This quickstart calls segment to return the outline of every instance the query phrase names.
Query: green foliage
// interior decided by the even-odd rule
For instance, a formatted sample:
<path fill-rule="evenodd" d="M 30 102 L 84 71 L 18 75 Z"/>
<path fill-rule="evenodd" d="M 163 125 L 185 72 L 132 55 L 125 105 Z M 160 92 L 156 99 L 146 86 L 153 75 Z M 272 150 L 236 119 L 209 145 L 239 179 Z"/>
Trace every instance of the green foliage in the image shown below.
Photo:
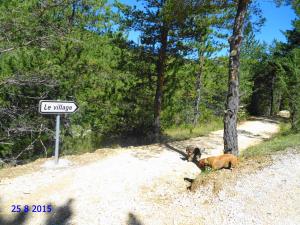
<path fill-rule="evenodd" d="M 300 60 L 300 49 L 298 48 L 294 49 L 286 55 L 283 59 L 278 62 L 279 70 L 282 71 L 283 75 L 282 82 L 284 85 L 284 89 L 285 99 L 288 103 L 288 107 L 291 113 L 291 121 L 292 129 L 298 131 L 300 130 L 300 95 L 299 91 L 300 87 L 300 68 L 299 64 Z"/>
<path fill-rule="evenodd" d="M 245 32 L 245 37 L 242 44 L 241 53 L 240 79 L 240 91 L 241 89 L 240 98 L 240 104 L 244 107 L 249 107 L 251 103 L 252 91 L 259 91 L 254 89 L 254 84 L 256 77 L 253 76 L 260 76 L 266 73 L 265 68 L 266 67 L 262 62 L 265 60 L 267 48 L 266 44 L 260 42 L 256 40 L 252 24 L 249 22 L 245 28 L 244 34 Z M 255 103 L 258 105 L 254 107 L 260 107 L 258 100 L 256 98 Z M 267 76 L 265 79 L 268 80 Z"/>
<path fill-rule="evenodd" d="M 300 68 L 299 64 L 300 60 L 299 43 L 299 12 L 297 18 L 293 21 L 294 29 L 285 32 L 288 42 L 286 43 L 277 42 L 268 55 L 266 52 L 253 70 L 251 71 L 254 72 L 253 81 L 253 88 L 251 104 L 249 108 L 252 113 L 258 115 L 275 115 L 280 110 L 289 110 L 291 113 L 291 128 L 296 131 L 300 130 L 300 97 L 299 93 L 300 83 Z M 297 14 L 297 4 L 292 4 Z"/>
<path fill-rule="evenodd" d="M 10 30 L 9 25 L 13 17 L 15 2 L 1 6 L 1 19 L 7 30 L 1 30 L 3 33 L 7 32 L 7 40 L 1 40 L 0 77 L 1 83 L 0 89 L 1 115 L 1 146 L 0 157 L 25 159 L 35 155 L 44 154 L 44 147 L 51 153 L 54 123 L 53 117 L 39 115 L 37 111 L 38 101 L 42 99 L 53 99 L 76 100 L 80 107 L 80 111 L 73 116 L 64 117 L 62 122 L 65 128 L 63 134 L 66 141 L 65 149 L 72 149 L 67 143 L 71 143 L 72 131 L 70 124 L 80 126 L 83 131 L 89 129 L 101 136 L 107 136 L 133 132 L 142 134 L 147 131 L 149 116 L 144 111 L 149 112 L 148 91 L 147 77 L 143 74 L 138 73 L 136 68 L 133 73 L 131 66 L 139 57 L 139 52 L 126 45 L 126 41 L 117 34 L 106 33 L 102 35 L 96 34 L 112 19 L 106 20 L 106 14 L 107 6 L 98 1 L 66 1 L 59 4 L 50 3 L 40 4 L 34 1 L 27 3 L 18 4 L 18 10 L 22 11 L 22 14 L 15 15 L 17 26 L 24 30 L 28 31 L 28 37 L 24 35 L 16 36 L 14 30 Z M 103 7 L 104 14 L 96 12 L 99 8 Z M 93 25 L 93 31 L 89 31 L 86 26 Z M 42 33 L 47 30 L 47 34 Z M 97 23 L 92 22 L 96 19 Z"/>
<path fill-rule="evenodd" d="M 224 128 L 223 127 L 223 122 L 222 118 L 214 117 L 212 118 L 200 121 L 199 125 L 195 127 L 189 124 L 180 126 L 172 127 L 165 129 L 164 133 L 169 140 L 176 140 L 176 141 L 180 140 L 184 140 L 195 137 L 203 136 L 208 134 L 213 131 Z"/>
<path fill-rule="evenodd" d="M 204 135 L 213 130 L 222 128 L 222 120 L 227 90 L 228 62 L 227 57 L 217 57 L 215 53 L 224 46 L 225 30 L 231 28 L 235 5 L 234 1 L 203 1 L 199 2 L 179 1 L 166 1 L 163 6 L 157 7 L 154 1 L 145 1 L 147 10 L 141 10 L 116 3 L 123 14 L 118 16 L 106 0 L 22 1 L 12 0 L 0 2 L 0 159 L 24 161 L 42 156 L 50 156 L 53 152 L 55 117 L 38 114 L 38 102 L 42 99 L 51 99 L 74 100 L 79 104 L 79 111 L 72 115 L 62 116 L 61 122 L 62 132 L 62 154 L 69 154 L 89 152 L 101 146 L 119 141 L 140 143 L 151 142 L 153 127 L 154 102 L 161 45 L 160 34 L 163 27 L 168 29 L 168 34 L 164 69 L 163 97 L 161 117 L 161 123 L 166 135 L 175 140 Z M 255 39 L 252 24 L 248 23 L 242 50 L 241 71 L 241 106 L 252 105 L 257 86 L 256 79 L 264 83 L 258 90 L 262 110 L 258 106 L 255 110 L 262 111 L 269 106 L 269 84 L 270 76 L 275 70 L 276 76 L 274 106 L 279 99 L 281 103 L 275 110 L 286 107 L 291 110 L 294 119 L 292 123 L 298 128 L 299 109 L 299 51 L 298 47 L 299 21 L 294 20 L 294 29 L 286 33 L 288 40 L 288 44 L 279 44 L 269 54 L 264 44 L 258 43 Z M 195 87 L 197 79 L 196 74 L 201 70 L 201 99 L 199 107 L 200 116 L 195 128 L 191 127 L 195 109 L 195 100 L 198 93 Z M 141 43 L 135 44 L 129 41 L 122 32 L 129 27 L 141 31 Z M 247 117 L 247 111 L 240 112 L 240 118 Z"/>

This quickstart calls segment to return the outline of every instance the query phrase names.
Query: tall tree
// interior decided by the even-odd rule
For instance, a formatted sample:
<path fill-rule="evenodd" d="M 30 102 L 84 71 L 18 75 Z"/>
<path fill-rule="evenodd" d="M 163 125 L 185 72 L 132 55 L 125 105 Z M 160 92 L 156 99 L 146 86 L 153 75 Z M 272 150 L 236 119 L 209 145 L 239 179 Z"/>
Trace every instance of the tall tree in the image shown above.
<path fill-rule="evenodd" d="M 201 5 L 201 7 L 194 7 L 194 12 L 196 15 L 192 14 L 188 16 L 193 18 L 193 22 L 192 26 L 187 26 L 192 28 L 192 35 L 194 39 L 194 43 L 196 50 L 198 54 L 198 66 L 197 70 L 195 74 L 196 79 L 195 84 L 196 96 L 194 102 L 194 112 L 193 125 L 196 126 L 201 112 L 200 111 L 201 96 L 202 82 L 201 82 L 205 67 L 205 63 L 206 59 L 212 55 L 213 53 L 222 48 L 224 44 L 216 40 L 227 36 L 219 32 L 220 28 L 225 29 L 227 28 L 228 24 L 232 18 L 231 13 L 230 13 L 232 4 L 226 1 L 224 2 L 220 1 L 219 3 L 215 3 L 215 5 L 211 5 L 208 8 L 207 5 Z"/>
<path fill-rule="evenodd" d="M 237 11 L 234 23 L 233 32 L 232 36 L 229 39 L 230 50 L 229 63 L 228 91 L 224 117 L 224 137 L 223 135 L 224 143 L 224 152 L 226 153 L 230 152 L 236 155 L 240 152 L 238 150 L 237 127 L 237 116 L 239 105 L 239 78 L 240 56 L 240 49 L 241 45 L 244 22 L 247 10 L 250 0 L 239 0 L 238 2 Z"/>
<path fill-rule="evenodd" d="M 156 80 L 153 113 L 154 117 L 153 128 L 155 140 L 159 142 L 161 134 L 161 115 L 163 100 L 163 91 L 165 83 L 165 75 L 168 65 L 168 60 L 171 55 L 178 55 L 181 49 L 183 51 L 182 44 L 179 37 L 178 26 L 176 19 L 179 6 L 173 2 L 168 0 L 144 0 L 145 6 L 144 10 L 129 7 L 125 7 L 119 4 L 119 8 L 121 8 L 125 16 L 124 21 L 126 21 L 128 28 L 141 32 L 141 44 L 146 52 L 150 52 L 153 56 L 156 72 Z"/>
<path fill-rule="evenodd" d="M 300 6 L 299 8 L 300 0 L 296 0 L 291 2 L 291 4 L 296 14 L 296 18 L 292 21 L 293 29 L 286 31 L 285 35 L 286 35 L 288 42 L 285 44 L 283 44 L 283 52 L 281 52 L 281 56 L 285 56 L 283 57 L 277 57 L 277 64 L 279 67 L 279 73 L 283 71 L 284 77 L 285 89 L 285 93 L 288 103 L 289 109 L 291 113 L 290 121 L 292 130 L 296 131 L 300 131 L 300 95 L 299 91 L 300 85 L 300 68 L 299 64 L 300 60 Z M 282 43 L 278 43 L 279 47 L 282 46 Z"/>
<path fill-rule="evenodd" d="M 255 58 L 260 58 L 252 69 L 253 84 L 252 99 L 250 106 L 250 112 L 256 115 L 260 115 L 271 116 L 276 114 L 280 110 L 289 109 L 291 113 L 291 123 L 293 131 L 299 129 L 299 106 L 300 103 L 298 91 L 299 87 L 299 62 L 299 38 L 299 0 L 291 2 L 286 1 L 295 9 L 296 17 L 292 23 L 294 28 L 285 32 L 287 43 L 275 42 L 275 44 L 268 53 L 266 50 L 262 57 L 252 57 Z"/>
<path fill-rule="evenodd" d="M 232 13 L 233 6 L 232 1 L 225 0 L 217 1 L 205 0 L 201 1 L 185 0 L 179 0 L 175 3 L 181 6 L 176 9 L 176 14 L 181 16 L 173 18 L 175 19 L 180 27 L 180 34 L 184 41 L 194 58 L 197 54 L 195 73 L 194 71 L 195 85 L 192 92 L 194 96 L 193 105 L 193 116 L 190 116 L 190 122 L 195 126 L 198 122 L 200 114 L 200 109 L 202 86 L 202 79 L 205 68 L 205 61 L 215 52 L 223 45 L 218 40 L 227 36 L 226 34 L 222 34 L 221 30 L 225 30 L 233 18 Z"/>

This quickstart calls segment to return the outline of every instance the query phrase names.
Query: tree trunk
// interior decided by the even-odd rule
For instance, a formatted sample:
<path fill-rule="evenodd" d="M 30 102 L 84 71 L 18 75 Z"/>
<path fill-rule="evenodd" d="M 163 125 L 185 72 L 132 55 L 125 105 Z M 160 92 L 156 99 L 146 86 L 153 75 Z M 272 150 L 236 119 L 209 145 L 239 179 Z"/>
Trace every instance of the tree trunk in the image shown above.
<path fill-rule="evenodd" d="M 204 64 L 204 60 L 203 51 L 201 51 L 199 55 L 199 70 L 196 74 L 196 85 L 195 83 L 196 91 L 196 96 L 194 106 L 194 118 L 193 122 L 194 128 L 197 125 L 199 116 L 200 116 L 200 112 L 199 108 L 201 97 L 201 78 L 203 71 Z"/>
<path fill-rule="evenodd" d="M 273 71 L 271 82 L 270 101 L 270 111 L 269 116 L 273 116 L 274 114 L 274 96 L 275 82 L 275 78 L 276 78 L 274 73 Z"/>
<path fill-rule="evenodd" d="M 168 29 L 163 25 L 161 29 L 161 46 L 159 50 L 159 53 L 157 65 L 157 79 L 156 92 L 154 102 L 154 129 L 155 141 L 160 141 L 161 134 L 161 130 L 160 117 L 162 105 L 163 95 L 164 75 L 165 70 L 166 58 L 167 45 Z"/>
<path fill-rule="evenodd" d="M 237 127 L 237 116 L 239 105 L 239 77 L 240 55 L 240 48 L 242 39 L 242 35 L 244 20 L 247 10 L 247 6 L 250 0 L 239 0 L 238 5 L 237 12 L 234 23 L 233 34 L 229 39 L 230 48 L 229 67 L 228 90 L 227 99 L 225 107 L 224 122 L 224 137 L 223 135 L 224 143 L 224 153 L 231 153 L 237 156 L 239 152 L 238 150 Z"/>
<path fill-rule="evenodd" d="M 297 126 L 299 122 L 298 120 L 299 116 L 298 115 L 298 110 L 297 106 L 292 106 L 290 109 L 290 118 L 291 128 L 293 131 L 297 131 L 298 130 L 298 126 Z"/>

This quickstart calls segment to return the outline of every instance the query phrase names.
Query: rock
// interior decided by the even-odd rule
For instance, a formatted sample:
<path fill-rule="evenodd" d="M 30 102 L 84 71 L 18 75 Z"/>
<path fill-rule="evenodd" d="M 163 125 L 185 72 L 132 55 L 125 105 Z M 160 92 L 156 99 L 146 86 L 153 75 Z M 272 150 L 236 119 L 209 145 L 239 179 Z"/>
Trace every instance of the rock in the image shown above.
<path fill-rule="evenodd" d="M 287 110 L 284 110 L 280 111 L 276 114 L 279 116 L 285 118 L 290 118 L 290 112 Z"/>

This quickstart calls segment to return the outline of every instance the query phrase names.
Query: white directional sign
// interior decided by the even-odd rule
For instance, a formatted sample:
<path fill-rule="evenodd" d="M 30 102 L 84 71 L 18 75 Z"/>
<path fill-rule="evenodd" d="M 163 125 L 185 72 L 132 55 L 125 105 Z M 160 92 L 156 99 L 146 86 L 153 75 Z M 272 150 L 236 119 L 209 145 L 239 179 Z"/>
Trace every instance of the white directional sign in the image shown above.
<path fill-rule="evenodd" d="M 70 114 L 75 112 L 78 108 L 78 107 L 75 102 L 71 101 L 50 100 L 41 100 L 39 103 L 39 112 L 42 114 L 56 114 L 56 123 L 55 142 L 55 164 L 58 164 L 59 154 L 59 142 L 60 124 L 60 114 Z"/>
<path fill-rule="evenodd" d="M 41 100 L 39 103 L 39 112 L 42 114 L 67 114 L 74 113 L 78 108 L 78 107 L 75 102 L 71 101 L 47 100 Z"/>

